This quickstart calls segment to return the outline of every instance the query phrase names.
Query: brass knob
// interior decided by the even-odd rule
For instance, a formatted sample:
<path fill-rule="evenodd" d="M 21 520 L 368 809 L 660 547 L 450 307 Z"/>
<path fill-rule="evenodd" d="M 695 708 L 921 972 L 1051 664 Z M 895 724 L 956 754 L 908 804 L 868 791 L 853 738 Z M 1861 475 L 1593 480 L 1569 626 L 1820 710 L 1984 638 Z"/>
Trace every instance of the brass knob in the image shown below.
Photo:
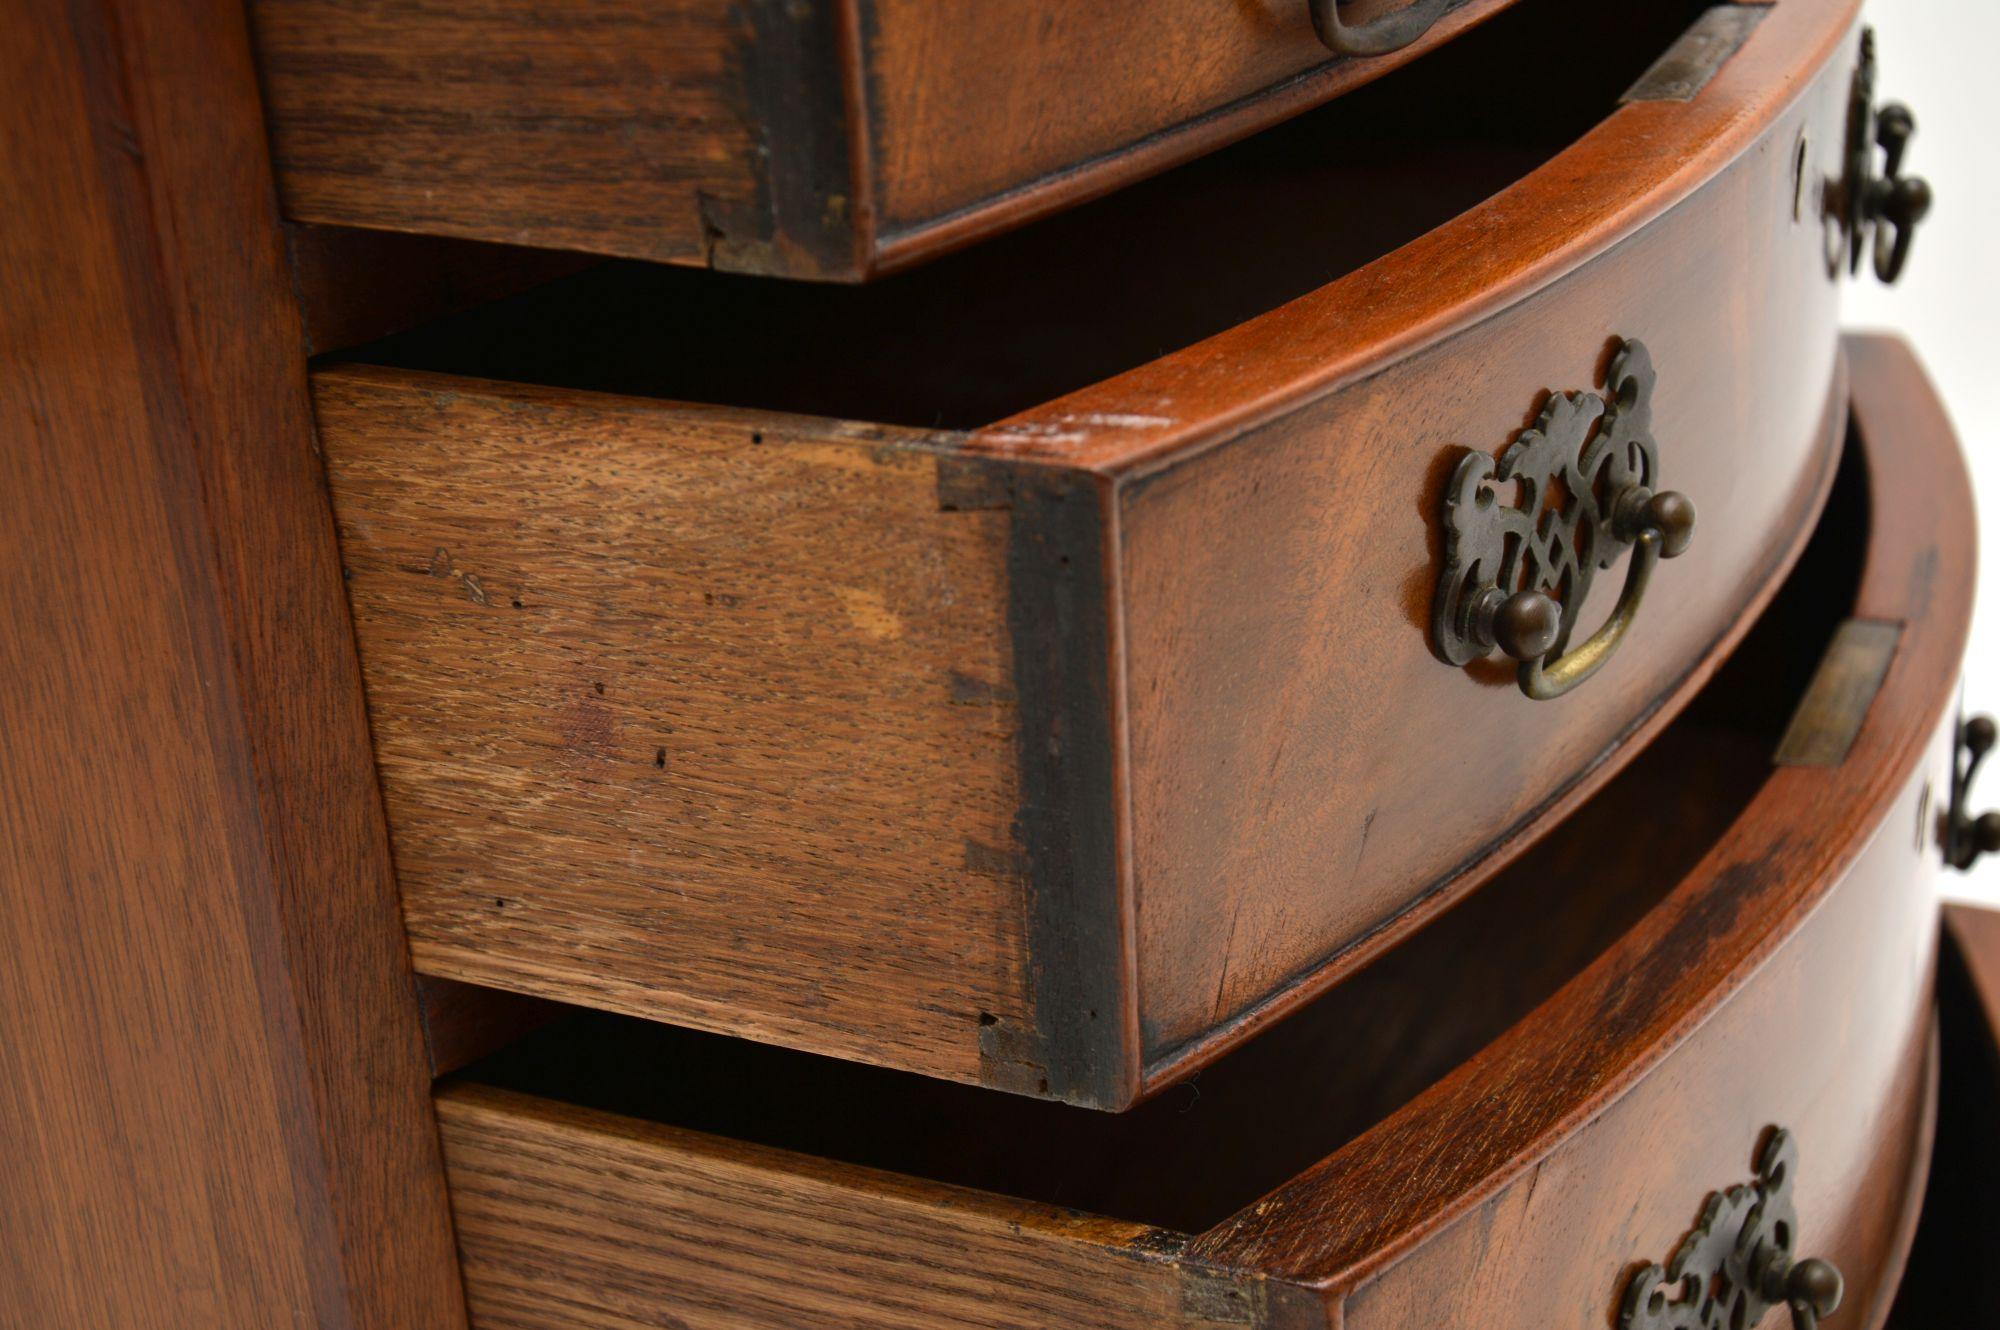
<path fill-rule="evenodd" d="M 1651 496 L 1645 507 L 1645 525 L 1661 532 L 1663 558 L 1674 559 L 1684 552 L 1691 543 L 1696 517 L 1694 505 L 1684 494 L 1676 491 L 1662 491 Z"/>
<path fill-rule="evenodd" d="M 1494 615 L 1491 630 L 1496 646 L 1510 658 L 1519 661 L 1535 659 L 1545 655 L 1553 648 L 1561 633 L 1561 607 L 1552 597 L 1537 591 L 1514 593 L 1501 601 Z"/>
<path fill-rule="evenodd" d="M 1903 177 L 1895 181 L 1879 205 L 1879 216 L 1902 229 L 1910 228 L 1927 216 L 1932 206 L 1933 196 L 1928 181 L 1921 177 Z"/>
<path fill-rule="evenodd" d="M 1613 525 L 1618 538 L 1628 542 L 1635 541 L 1648 530 L 1657 533 L 1660 543 L 1660 558 L 1676 558 L 1690 546 L 1697 516 L 1694 505 L 1684 494 L 1676 491 L 1651 491 L 1642 486 L 1634 486 L 1618 496 L 1613 506 Z"/>
<path fill-rule="evenodd" d="M 1783 1280 L 1783 1299 L 1791 1311 L 1794 1330 L 1817 1330 L 1821 1318 L 1830 1316 L 1839 1308 L 1844 1292 L 1844 1280 L 1839 1270 L 1832 1263 L 1816 1258 L 1808 1258 L 1791 1265 Z"/>
<path fill-rule="evenodd" d="M 1876 223 L 1873 265 L 1878 278 L 1887 284 L 1898 280 L 1907 261 L 1916 226 L 1929 212 L 1933 201 L 1930 185 L 1921 177 L 1904 177 L 1888 183 L 1879 197 L 1873 201 L 1872 212 Z"/>
<path fill-rule="evenodd" d="M 1988 811 L 1973 819 L 1969 831 L 1973 860 L 1981 855 L 2000 852 L 2000 811 Z"/>

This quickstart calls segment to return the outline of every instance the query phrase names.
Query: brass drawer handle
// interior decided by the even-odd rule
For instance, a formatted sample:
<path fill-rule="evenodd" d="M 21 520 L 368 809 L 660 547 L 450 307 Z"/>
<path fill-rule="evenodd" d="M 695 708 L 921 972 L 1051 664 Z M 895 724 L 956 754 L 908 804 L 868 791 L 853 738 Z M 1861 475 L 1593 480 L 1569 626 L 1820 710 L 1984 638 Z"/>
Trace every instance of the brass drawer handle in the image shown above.
<path fill-rule="evenodd" d="M 1453 5 L 1453 0 L 1418 0 L 1356 25 L 1349 25 L 1341 18 L 1340 7 L 1352 0 L 1308 0 L 1313 26 L 1323 44 L 1336 53 L 1347 56 L 1377 56 L 1392 52 L 1419 40 Z"/>
<path fill-rule="evenodd" d="M 1657 490 L 1657 448 L 1650 431 L 1650 402 L 1655 373 L 1642 343 L 1628 339 L 1612 360 L 1605 398 L 1593 393 L 1553 393 L 1532 428 L 1522 433 L 1497 460 L 1476 450 L 1460 461 L 1443 500 L 1444 557 L 1433 606 L 1433 639 L 1440 658 L 1456 667 L 1499 650 L 1519 662 L 1518 685 L 1528 697 L 1544 701 L 1570 691 L 1603 667 L 1630 629 L 1659 558 L 1677 558 L 1692 541 L 1695 507 L 1682 493 Z M 1629 545 L 1633 556 L 1612 618 L 1575 650 L 1566 646 L 1597 570 L 1609 567 Z M 1516 500 L 1503 503 L 1498 487 L 1518 485 Z"/>
<path fill-rule="evenodd" d="M 1916 226 L 1929 214 L 1933 200 L 1931 188 L 1923 177 L 1902 175 L 1903 158 L 1917 126 L 1912 112 L 1900 103 L 1884 103 L 1878 110 L 1874 101 L 1876 62 L 1873 31 L 1863 32 L 1859 62 L 1850 88 L 1842 178 L 1828 182 L 1826 196 L 1834 243 L 1845 245 L 1850 273 L 1858 273 L 1864 258 L 1872 255 L 1872 268 L 1881 282 L 1895 283 L 1906 265 Z M 1878 148 L 1883 156 L 1879 173 L 1874 159 Z"/>
<path fill-rule="evenodd" d="M 1817 1258 L 1793 1259 L 1799 1225 L 1792 1200 L 1791 1183 L 1797 1168 L 1797 1149 L 1790 1132 L 1774 1128 L 1759 1158 L 1757 1179 L 1711 1195 L 1697 1223 L 1664 1266 L 1652 1263 L 1634 1273 L 1627 1284 L 1617 1330 L 1699 1330 L 1756 1326 L 1770 1308 L 1784 1303 L 1790 1309 L 1794 1330 L 1814 1330 L 1839 1308 L 1844 1280 L 1835 1265 Z"/>
<path fill-rule="evenodd" d="M 1993 747 L 2000 732 L 1991 716 L 1977 715 L 1964 721 L 1958 728 L 1955 742 L 1949 807 L 1945 825 L 1945 859 L 1951 867 L 1967 871 L 1981 855 L 2000 851 L 2000 811 L 1990 811 L 1974 816 L 1969 811 L 1971 785 L 1982 762 Z"/>

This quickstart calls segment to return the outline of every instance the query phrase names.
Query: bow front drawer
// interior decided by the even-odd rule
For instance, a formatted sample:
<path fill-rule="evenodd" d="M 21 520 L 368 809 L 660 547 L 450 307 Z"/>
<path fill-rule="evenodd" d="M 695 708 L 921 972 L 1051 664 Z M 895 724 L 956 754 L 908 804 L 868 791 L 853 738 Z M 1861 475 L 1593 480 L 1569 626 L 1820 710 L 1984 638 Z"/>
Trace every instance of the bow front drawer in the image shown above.
<path fill-rule="evenodd" d="M 1581 139 L 1453 218 L 1430 216 L 1462 153 L 1440 137 L 1421 165 L 1261 139 L 1088 210 L 881 285 L 833 289 L 617 264 L 377 345 L 313 379 L 415 962 L 423 972 L 1104 1108 L 1131 1104 L 1312 996 L 1505 863 L 1644 745 L 1737 640 L 1797 554 L 1831 483 L 1841 425 L 1835 332 L 1839 223 L 1825 201 L 1839 168 L 1857 42 L 1845 8 L 1784 0 L 1688 100 L 1630 100 L 1608 113 L 1581 92 L 1552 93 L 1544 112 L 1586 119 Z M 1226 247 L 1197 253 L 1144 219 L 1258 198 Z M 1325 228 L 1322 202 L 1367 183 L 1385 231 Z M 1512 75 L 1465 91 L 1514 104 Z"/>
<path fill-rule="evenodd" d="M 908 264 L 1191 158 L 1369 81 L 1507 8 L 1514 0 L 1282 0 L 1247 6 L 1200 0 L 1010 0 L 1001 4 L 898 0 L 454 0 L 252 0 L 249 6 L 282 202 L 293 218 L 811 278 L 853 280 Z M 1563 0 L 1574 38 L 1604 53 L 1628 38 L 1582 0 Z M 1688 7 L 1675 2 L 1640 26 L 1671 25 Z"/>

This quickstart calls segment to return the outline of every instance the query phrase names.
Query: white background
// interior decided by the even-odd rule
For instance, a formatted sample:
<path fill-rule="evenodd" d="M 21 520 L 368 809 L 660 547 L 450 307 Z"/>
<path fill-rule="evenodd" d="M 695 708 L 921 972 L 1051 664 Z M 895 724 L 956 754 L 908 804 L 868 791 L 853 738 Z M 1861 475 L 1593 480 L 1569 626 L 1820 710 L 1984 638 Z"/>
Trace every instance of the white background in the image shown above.
<path fill-rule="evenodd" d="M 1878 99 L 1904 101 L 1915 114 L 1918 128 L 1903 169 L 1928 178 L 1937 203 L 1917 234 L 1908 268 L 1897 286 L 1887 289 L 1866 275 L 1850 282 L 1844 297 L 1844 322 L 1854 328 L 1892 329 L 1909 338 L 1940 388 L 1972 468 L 1981 521 L 1980 594 L 1965 671 L 1965 708 L 2000 714 L 2000 363 L 1996 363 L 1995 329 L 2000 329 L 2000 5 L 1988 0 L 1871 0 L 1864 14 L 1878 34 Z M 1968 874 L 1947 873 L 1946 891 L 2000 905 L 2000 857 L 1989 857 Z M 1999 753 L 1976 791 L 1978 809 L 2000 807 Z"/>

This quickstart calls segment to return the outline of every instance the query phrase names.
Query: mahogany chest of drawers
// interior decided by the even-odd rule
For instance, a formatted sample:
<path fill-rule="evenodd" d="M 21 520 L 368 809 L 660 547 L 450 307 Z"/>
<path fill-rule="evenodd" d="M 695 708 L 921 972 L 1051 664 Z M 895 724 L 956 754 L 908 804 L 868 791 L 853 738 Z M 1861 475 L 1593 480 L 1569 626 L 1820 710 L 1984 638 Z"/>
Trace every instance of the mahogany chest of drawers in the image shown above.
<path fill-rule="evenodd" d="M 1975 1233 L 2000 971 L 1989 919 L 1960 913 L 1941 962 L 1937 875 L 2000 845 L 1971 788 L 1994 727 L 1957 714 L 1976 547 L 1970 483 L 1942 406 L 1901 342 L 1839 334 L 1840 286 L 1861 269 L 1893 282 L 1931 203 L 1909 112 L 1877 94 L 1873 43 L 1851 0 L 1606 7 L 1583 0 L 1303 0 L 1242 5 L 874 0 L 83 1 L 9 16 L 5 180 L 23 204 L 1 259 L 6 607 L 0 750 L 7 772 L 1 1125 L 0 1326 L 895 1327 L 1879 1327 L 1978 1317 L 1985 1293 L 1937 1253 Z"/>

